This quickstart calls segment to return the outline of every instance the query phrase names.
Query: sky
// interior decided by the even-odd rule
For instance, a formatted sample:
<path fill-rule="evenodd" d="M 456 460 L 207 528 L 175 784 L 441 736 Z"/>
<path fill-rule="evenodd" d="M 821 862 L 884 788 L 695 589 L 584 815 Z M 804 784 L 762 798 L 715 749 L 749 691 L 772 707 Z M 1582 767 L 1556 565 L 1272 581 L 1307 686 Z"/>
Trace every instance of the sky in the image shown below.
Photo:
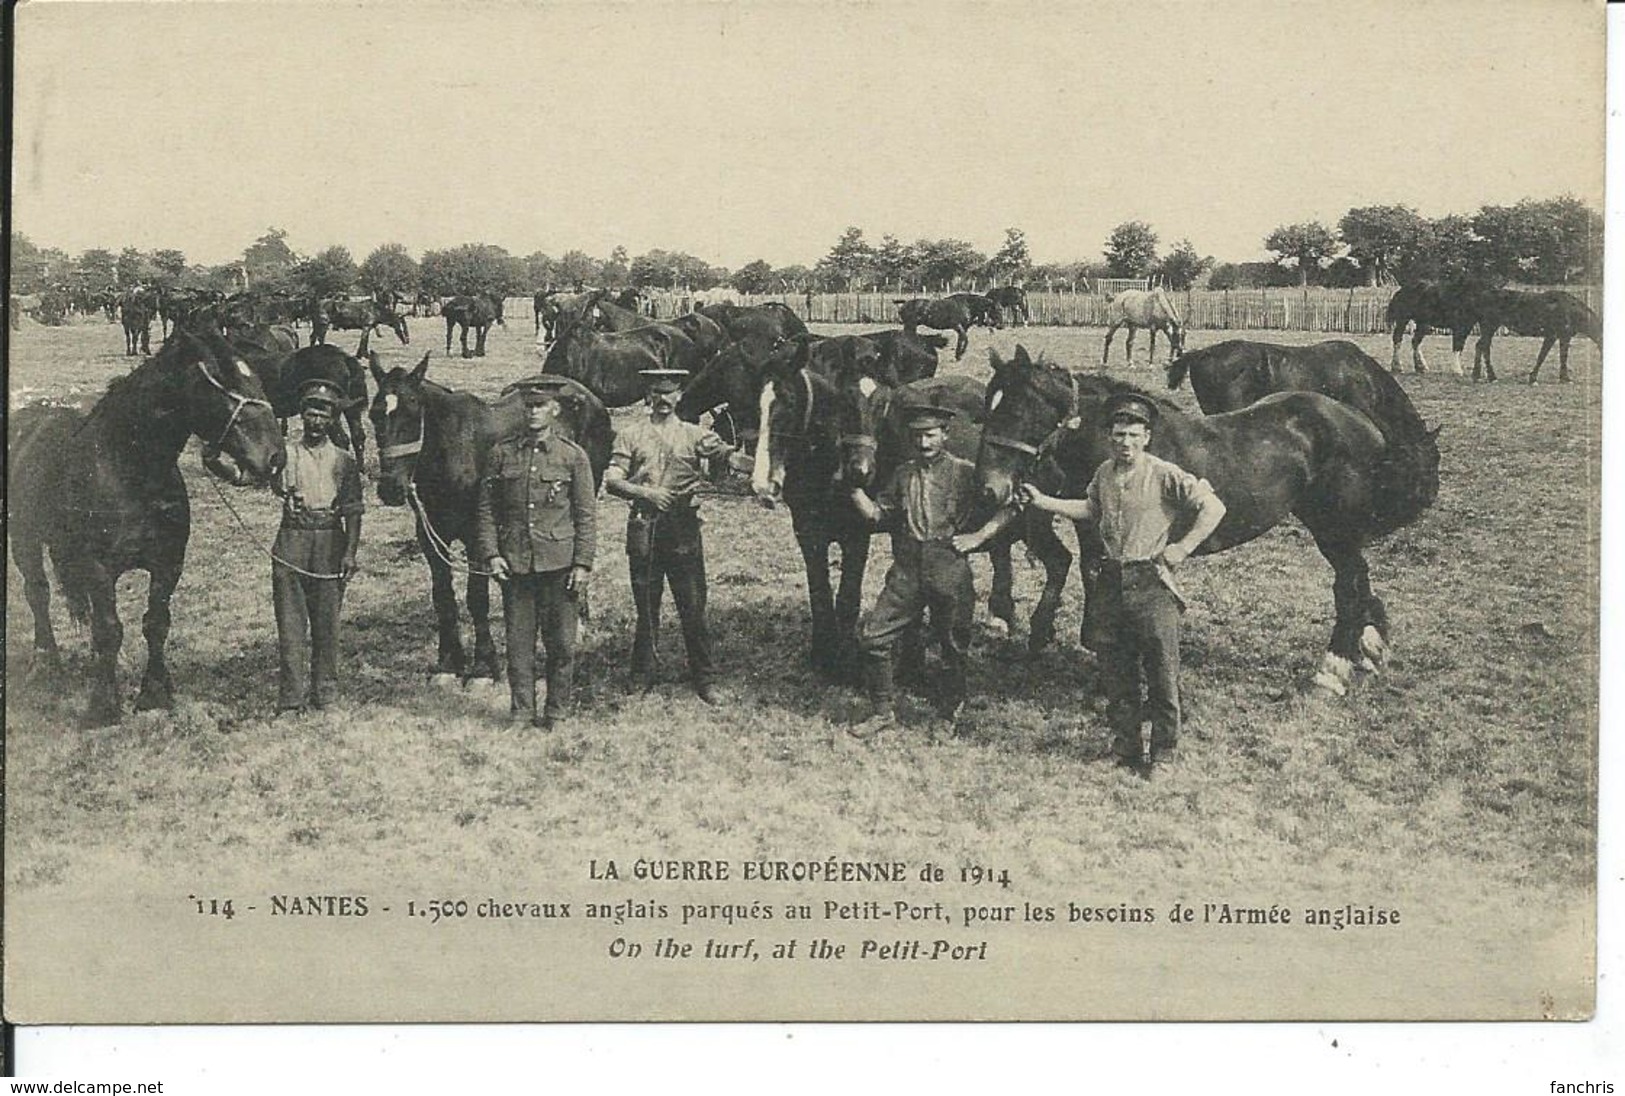
<path fill-rule="evenodd" d="M 14 227 L 42 247 L 179 248 L 195 263 L 228 261 L 273 225 L 303 254 L 342 243 L 359 259 L 385 241 L 421 251 L 480 241 L 527 253 L 683 250 L 731 269 L 752 260 L 812 264 L 853 224 L 871 240 L 958 237 L 991 254 L 1015 225 L 1040 263 L 1098 258 L 1114 225 L 1143 219 L 1167 247 L 1182 237 L 1221 261 L 1263 258 L 1262 238 L 1283 222 L 1335 222 L 1351 206 L 1403 203 L 1429 217 L 1569 193 L 1602 208 L 1604 10 L 1590 0 L 1300 0 L 1001 2 L 702 2 L 585 3 L 94 2 L 27 0 L 15 11 Z"/>

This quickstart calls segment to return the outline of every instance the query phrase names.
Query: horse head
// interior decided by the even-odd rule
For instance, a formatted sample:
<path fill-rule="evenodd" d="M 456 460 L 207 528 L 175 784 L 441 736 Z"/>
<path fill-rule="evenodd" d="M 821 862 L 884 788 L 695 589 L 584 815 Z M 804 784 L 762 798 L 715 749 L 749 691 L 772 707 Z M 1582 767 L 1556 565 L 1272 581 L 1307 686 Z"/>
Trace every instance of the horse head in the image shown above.
<path fill-rule="evenodd" d="M 986 389 L 983 430 L 976 460 L 976 477 L 984 503 L 994 508 L 1009 503 L 1046 437 L 1064 420 L 1076 415 L 1077 391 L 1072 375 L 1061 366 L 1030 357 L 1024 346 L 1017 345 L 1014 357 L 1007 362 L 990 349 L 990 363 L 994 371 Z"/>
<path fill-rule="evenodd" d="M 402 506 L 407 500 L 407 489 L 413 482 L 427 427 L 427 414 L 423 398 L 424 383 L 431 355 L 428 351 L 411 371 L 396 367 L 385 374 L 375 352 L 368 352 L 369 365 L 376 387 L 376 393 L 369 412 L 380 457 L 380 470 L 377 491 L 380 501 L 387 506 Z"/>
<path fill-rule="evenodd" d="M 892 388 L 867 374 L 849 374 L 837 383 L 835 425 L 838 436 L 839 462 L 835 477 L 836 484 L 872 489 L 878 465 L 879 439 L 880 430 L 890 410 Z"/>
<path fill-rule="evenodd" d="M 177 377 L 182 392 L 181 409 L 188 431 L 203 439 L 205 463 L 211 471 L 233 483 L 265 482 L 286 463 L 286 452 L 281 431 L 263 387 L 247 363 L 217 332 L 177 326 L 159 356 L 179 370 Z M 221 452 L 231 457 L 232 468 L 220 460 Z"/>
<path fill-rule="evenodd" d="M 752 477 L 752 488 L 760 500 L 771 506 L 781 494 L 786 474 L 786 452 L 791 441 L 806 442 L 812 431 L 814 407 L 813 374 L 809 368 L 813 338 L 803 335 L 784 341 L 762 364 L 762 381 L 757 399 L 758 431 Z"/>

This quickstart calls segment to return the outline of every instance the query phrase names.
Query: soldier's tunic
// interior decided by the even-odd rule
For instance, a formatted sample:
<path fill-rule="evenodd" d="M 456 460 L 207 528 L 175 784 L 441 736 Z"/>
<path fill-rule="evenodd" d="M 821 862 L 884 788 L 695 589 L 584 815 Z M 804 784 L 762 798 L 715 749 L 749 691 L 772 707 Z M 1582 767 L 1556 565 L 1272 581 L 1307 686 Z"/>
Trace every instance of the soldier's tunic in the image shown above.
<path fill-rule="evenodd" d="M 337 632 L 345 582 L 335 576 L 342 566 L 348 543 L 342 519 L 360 516 L 364 508 L 360 471 L 353 455 L 324 437 L 314 445 L 303 441 L 287 446 L 287 460 L 273 487 L 283 498 L 282 522 L 273 548 L 272 585 L 279 649 L 279 708 L 302 708 L 308 701 L 319 708 L 332 701 L 337 679 Z"/>
<path fill-rule="evenodd" d="M 682 626 L 690 674 L 695 687 L 709 686 L 716 676 L 706 616 L 707 588 L 701 518 L 695 492 L 705 478 L 699 461 L 727 455 L 731 448 L 712 431 L 669 415 L 660 423 L 644 418 L 616 431 L 611 464 L 624 472 L 630 484 L 667 488 L 679 497 L 665 513 L 642 501 L 632 503 L 627 530 L 626 545 L 637 619 L 632 659 L 633 677 L 651 682 L 656 671 L 660 611 L 664 587 L 669 583 Z"/>
<path fill-rule="evenodd" d="M 566 586 L 572 567 L 592 568 L 596 549 L 596 495 L 589 460 L 576 444 L 555 434 L 528 434 L 501 442 L 492 449 L 479 489 L 476 518 L 477 556 L 484 561 L 500 555 L 511 571 L 503 587 L 506 653 L 512 712 L 523 715 L 535 713 L 535 656 L 539 629 L 545 651 L 547 686 L 545 712 L 554 719 L 564 716 L 572 690 L 574 658 L 579 618 L 576 594 Z"/>
<path fill-rule="evenodd" d="M 974 465 L 944 451 L 930 461 L 915 459 L 900 467 L 875 500 L 883 527 L 891 528 L 893 563 L 877 600 L 858 625 L 858 647 L 866 658 L 871 694 L 878 701 L 888 700 L 892 691 L 892 649 L 900 638 L 929 608 L 931 629 L 941 646 L 947 677 L 938 695 L 940 706 L 952 710 L 965 695 L 966 658 L 974 616 L 975 592 L 970 562 L 952 549 L 951 537 L 966 530 L 976 496 Z"/>

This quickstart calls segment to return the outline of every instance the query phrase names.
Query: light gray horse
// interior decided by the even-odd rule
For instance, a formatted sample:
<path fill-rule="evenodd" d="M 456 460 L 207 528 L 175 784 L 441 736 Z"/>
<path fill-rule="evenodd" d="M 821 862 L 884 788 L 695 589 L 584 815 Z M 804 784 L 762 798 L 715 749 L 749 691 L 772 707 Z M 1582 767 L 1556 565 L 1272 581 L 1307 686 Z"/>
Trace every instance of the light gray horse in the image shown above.
<path fill-rule="evenodd" d="M 1113 336 L 1120 327 L 1127 325 L 1129 329 L 1125 349 L 1126 360 L 1131 366 L 1134 341 L 1137 328 L 1149 328 L 1151 333 L 1147 360 L 1148 366 L 1154 357 L 1156 336 L 1159 329 L 1167 334 L 1170 347 L 1170 363 L 1183 353 L 1184 332 L 1182 320 L 1172 300 L 1162 287 L 1150 290 L 1125 290 L 1108 299 L 1106 306 L 1108 326 L 1101 364 L 1106 364 Z"/>

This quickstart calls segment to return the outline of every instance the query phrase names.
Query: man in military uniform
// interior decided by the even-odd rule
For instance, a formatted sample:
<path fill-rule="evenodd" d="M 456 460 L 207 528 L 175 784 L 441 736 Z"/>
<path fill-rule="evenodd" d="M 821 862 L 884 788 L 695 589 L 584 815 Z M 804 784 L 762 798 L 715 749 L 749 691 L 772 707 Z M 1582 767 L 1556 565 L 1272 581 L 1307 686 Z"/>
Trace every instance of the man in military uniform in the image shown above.
<path fill-rule="evenodd" d="M 965 696 L 968 650 L 974 616 L 975 590 L 969 562 L 951 539 L 968 528 L 977 496 L 973 464 L 947 452 L 947 425 L 954 411 L 929 405 L 910 409 L 907 423 L 918 456 L 899 467 L 873 500 L 862 488 L 852 491 L 853 504 L 870 523 L 891 530 L 893 562 L 880 595 L 858 626 L 858 648 L 864 659 L 867 690 L 876 712 L 850 731 L 857 738 L 869 738 L 894 722 L 893 647 L 929 608 L 931 630 L 939 642 L 946 672 L 936 698 L 940 715 L 951 720 L 958 714 Z M 992 522 L 976 535 L 992 535 Z"/>
<path fill-rule="evenodd" d="M 478 492 L 475 536 L 478 556 L 502 584 L 511 721 L 553 730 L 568 716 L 578 624 L 578 598 L 587 589 L 596 550 L 596 492 L 588 457 L 577 445 L 554 430 L 561 411 L 559 389 L 569 383 L 562 378 L 543 377 L 520 387 L 527 411 L 527 432 L 498 442 L 491 450 Z M 539 629 L 545 649 L 547 688 L 543 716 L 536 717 L 535 662 Z"/>
<path fill-rule="evenodd" d="M 308 705 L 321 709 L 332 703 L 336 691 L 338 623 L 345 583 L 354 571 L 362 523 L 363 500 L 360 470 L 353 455 L 330 442 L 331 425 L 347 401 L 336 385 L 315 378 L 301 386 L 302 435 L 298 443 L 287 447 L 287 461 L 273 482 L 273 489 L 283 500 L 282 521 L 273 549 L 272 588 L 279 647 L 279 712 L 296 714 Z"/>
<path fill-rule="evenodd" d="M 1154 402 L 1132 393 L 1113 395 L 1106 405 L 1111 434 L 1112 457 L 1099 466 L 1083 499 L 1053 499 L 1028 483 L 1020 489 L 1027 505 L 1077 521 L 1094 521 L 1105 544 L 1107 556 L 1095 595 L 1101 599 L 1102 630 L 1110 637 L 1101 650 L 1101 676 L 1107 691 L 1114 751 L 1120 763 L 1148 767 L 1173 755 L 1182 725 L 1178 680 L 1180 620 L 1185 604 L 1172 571 L 1206 540 L 1223 518 L 1225 507 L 1208 482 L 1146 451 L 1158 413 Z M 1151 731 L 1148 745 L 1142 737 L 1142 715 L 1149 719 Z M 1175 528 L 1185 530 L 1176 540 L 1169 539 Z"/>
<path fill-rule="evenodd" d="M 707 591 L 701 517 L 696 491 L 704 480 L 701 460 L 725 457 L 734 450 L 711 430 L 679 420 L 675 412 L 686 370 L 655 369 L 640 371 L 648 383 L 645 398 L 648 417 L 618 430 L 604 482 L 607 491 L 631 502 L 626 542 L 637 620 L 632 659 L 634 686 L 649 689 L 656 681 L 659 617 L 664 587 L 669 583 L 682 626 L 691 680 L 697 696 L 708 705 L 721 703 L 706 616 Z"/>

